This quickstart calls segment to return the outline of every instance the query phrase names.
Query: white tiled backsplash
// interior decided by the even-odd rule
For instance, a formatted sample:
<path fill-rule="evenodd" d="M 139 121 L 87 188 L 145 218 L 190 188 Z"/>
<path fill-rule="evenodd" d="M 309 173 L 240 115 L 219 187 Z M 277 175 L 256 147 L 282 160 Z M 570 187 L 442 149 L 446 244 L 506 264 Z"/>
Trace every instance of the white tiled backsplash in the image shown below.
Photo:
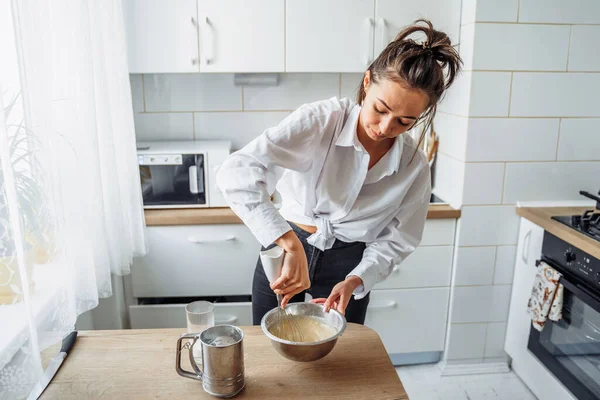
<path fill-rule="evenodd" d="M 492 362 L 505 359 L 503 349 L 507 312 L 514 268 L 519 219 L 513 206 L 517 201 L 581 199 L 579 189 L 596 193 L 600 188 L 600 96 L 600 54 L 594 51 L 600 32 L 600 3 L 596 0 L 512 0 L 499 2 L 492 0 L 463 0 L 460 52 L 465 59 L 465 73 L 450 90 L 441 108 L 435 127 L 440 139 L 440 154 L 435 180 L 450 179 L 454 181 L 436 184 L 436 193 L 454 205 L 462 206 L 462 216 L 457 226 L 457 239 L 445 360 L 448 365 L 460 363 Z"/>
<path fill-rule="evenodd" d="M 529 22 L 536 23 L 559 24 L 593 24 L 600 25 L 600 3 L 596 0 L 570 0 L 566 2 L 563 0 L 520 0 L 519 21 L 525 23 Z"/>
<path fill-rule="evenodd" d="M 558 71 L 564 71 L 566 67 L 569 44 L 569 36 L 570 26 L 560 25 L 505 24 L 485 23 L 487 24 L 475 24 L 474 46 L 472 53 L 477 56 L 473 59 L 472 70 L 504 70 L 513 71 L 517 70 Z"/>
<path fill-rule="evenodd" d="M 226 139 L 232 141 L 234 149 L 239 149 L 268 128 L 276 125 L 292 111 L 302 104 L 335 96 L 355 98 L 357 88 L 362 78 L 362 74 L 318 73 L 288 73 L 280 75 L 279 85 L 273 87 L 249 86 L 234 86 L 234 74 L 158 74 L 130 75 L 135 115 L 136 140 L 201 139 Z"/>

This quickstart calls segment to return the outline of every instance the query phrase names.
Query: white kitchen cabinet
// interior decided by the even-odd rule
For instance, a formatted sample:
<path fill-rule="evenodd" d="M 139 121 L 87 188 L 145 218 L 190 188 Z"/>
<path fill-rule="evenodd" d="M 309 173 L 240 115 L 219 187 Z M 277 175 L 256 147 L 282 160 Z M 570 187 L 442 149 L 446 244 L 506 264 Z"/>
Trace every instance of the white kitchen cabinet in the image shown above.
<path fill-rule="evenodd" d="M 443 351 L 444 345 L 449 295 L 449 287 L 443 288 L 408 289 L 394 290 L 372 290 L 365 325 L 375 330 L 381 338 L 386 348 L 387 352 L 391 354 L 428 352 Z"/>
<path fill-rule="evenodd" d="M 438 359 L 444 347 L 452 268 L 456 219 L 427 219 L 421 244 L 408 258 L 394 268 L 390 276 L 384 281 L 377 284 L 372 291 L 365 324 L 375 330 L 380 336 L 394 363 L 403 364 L 409 360 L 413 362 L 433 362 Z"/>
<path fill-rule="evenodd" d="M 511 298 L 505 343 L 505 351 L 516 360 L 519 369 L 523 369 L 523 374 L 528 374 L 529 364 L 535 365 L 539 364 L 539 360 L 527 351 L 527 345 L 531 323 L 527 310 L 527 306 L 537 271 L 535 263 L 541 256 L 544 230 L 539 226 L 522 217 L 519 233 Z"/>
<path fill-rule="evenodd" d="M 123 5 L 124 20 L 127 43 L 129 73 L 167 73 L 198 72 L 198 41 L 196 0 L 124 0 Z"/>
<path fill-rule="evenodd" d="M 420 246 L 405 260 L 400 264 L 395 266 L 391 274 L 386 280 L 375 285 L 375 289 L 407 288 L 438 287 L 449 287 L 451 279 L 453 252 L 453 246 Z"/>
<path fill-rule="evenodd" d="M 401 0 L 376 0 L 375 5 L 375 28 L 374 55 L 377 56 L 391 40 L 392 41 L 401 30 L 412 23 L 416 20 L 422 18 L 429 19 L 432 23 L 435 29 L 445 32 L 450 38 L 453 44 L 458 44 L 461 13 L 461 0 L 431 0 L 423 1 Z"/>
<path fill-rule="evenodd" d="M 427 219 L 425 225 L 420 246 L 442 246 L 453 245 L 455 240 L 455 235 L 456 219 Z"/>
<path fill-rule="evenodd" d="M 252 280 L 256 263 L 261 246 L 247 227 L 242 224 L 221 224 L 214 225 L 166 226 L 148 226 L 146 230 L 149 251 L 146 256 L 135 259 L 132 271 L 132 282 L 133 298 L 148 298 L 202 296 L 250 295 Z"/>
<path fill-rule="evenodd" d="M 286 72 L 364 72 L 373 58 L 373 32 L 374 0 L 286 0 Z"/>
<path fill-rule="evenodd" d="M 129 307 L 131 329 L 179 328 L 187 328 L 185 304 L 163 304 L 159 305 L 133 305 Z M 224 324 L 228 324 L 240 326 L 247 326 L 252 325 L 252 307 L 250 302 L 239 302 L 237 303 L 214 303 L 214 307 L 215 325 Z"/>
<path fill-rule="evenodd" d="M 166 226 L 147 226 L 149 253 L 144 257 L 135 259 L 132 271 L 132 296 L 140 301 L 129 307 L 131 328 L 146 328 L 185 327 L 185 301 L 179 301 L 175 304 L 160 304 L 165 298 L 249 295 L 260 245 L 245 225 L 241 224 Z M 379 334 L 388 352 L 393 357 L 410 357 L 414 354 L 425 354 L 434 358 L 444 349 L 456 219 L 427 219 L 421 246 L 394 270 L 391 276 L 373 289 L 365 323 Z M 237 303 L 215 303 L 215 322 L 248 325 L 252 323 L 251 302 Z M 144 298 L 155 299 L 159 304 L 144 304 Z"/>
<path fill-rule="evenodd" d="M 198 16 L 200 31 L 200 72 L 283 72 L 285 59 L 284 46 L 284 10 L 285 2 L 281 0 L 198 0 Z"/>
<path fill-rule="evenodd" d="M 130 73 L 234 72 L 363 72 L 384 47 L 405 26 L 422 17 L 432 20 L 434 27 L 449 34 L 453 43 L 458 43 L 461 5 L 460 0 L 429 0 L 422 2 L 411 2 L 406 0 L 255 0 L 251 2 L 243 0 L 124 0 L 123 5 Z"/>

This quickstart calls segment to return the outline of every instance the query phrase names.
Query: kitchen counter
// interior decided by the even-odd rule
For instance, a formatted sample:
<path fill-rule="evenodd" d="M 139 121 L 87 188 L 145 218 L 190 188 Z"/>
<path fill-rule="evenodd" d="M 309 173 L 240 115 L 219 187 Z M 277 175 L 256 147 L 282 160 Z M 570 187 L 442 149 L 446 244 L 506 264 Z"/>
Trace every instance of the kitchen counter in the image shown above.
<path fill-rule="evenodd" d="M 586 210 L 592 209 L 595 207 L 517 207 L 517 214 L 522 217 L 527 219 L 554 235 L 593 256 L 600 259 L 600 247 L 597 241 L 557 221 L 551 219 L 552 216 L 569 215 L 581 214 Z"/>
<path fill-rule="evenodd" d="M 332 352 L 322 359 L 311 363 L 293 362 L 282 357 L 277 353 L 259 326 L 242 327 L 244 334 L 245 370 L 246 388 L 234 399 L 363 399 L 370 398 L 379 400 L 388 399 L 406 400 L 408 397 L 377 333 L 364 325 L 348 324 L 346 332 L 341 336 Z M 216 399 L 203 391 L 201 382 L 181 377 L 175 372 L 175 355 L 177 338 L 186 330 L 178 329 L 158 329 L 154 330 L 131 330 L 85 331 L 80 332 L 73 348 L 50 384 L 40 399 L 88 399 L 92 398 L 127 399 L 169 398 L 174 399 Z M 190 370 L 189 360 L 183 355 L 182 368 Z"/>
<path fill-rule="evenodd" d="M 238 224 L 242 222 L 230 208 L 201 208 L 179 209 L 145 209 L 145 218 L 147 226 L 172 225 L 189 225 L 212 224 Z M 461 211 L 453 208 L 446 204 L 436 204 L 434 203 L 429 205 L 427 219 L 455 219 L 460 217 Z"/>

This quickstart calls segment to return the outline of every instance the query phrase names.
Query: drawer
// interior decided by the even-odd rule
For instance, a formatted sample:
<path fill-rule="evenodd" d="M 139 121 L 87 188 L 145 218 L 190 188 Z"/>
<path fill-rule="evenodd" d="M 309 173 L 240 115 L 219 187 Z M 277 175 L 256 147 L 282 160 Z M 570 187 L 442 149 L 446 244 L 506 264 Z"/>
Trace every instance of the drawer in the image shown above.
<path fill-rule="evenodd" d="M 371 298 L 367 313 L 365 324 L 376 331 L 382 339 L 388 353 L 405 353 L 443 351 L 445 338 L 449 293 L 449 288 L 426 288 L 422 289 L 376 290 L 371 291 Z"/>
<path fill-rule="evenodd" d="M 440 245 L 454 245 L 456 219 L 427 219 L 425 225 L 422 240 L 420 244 L 421 246 Z"/>
<path fill-rule="evenodd" d="M 375 285 L 375 289 L 389 289 L 412 288 L 444 286 L 446 287 L 450 286 L 453 254 L 453 246 L 424 246 L 419 247 L 400 264 L 395 266 L 393 272 L 386 280 Z"/>
<path fill-rule="evenodd" d="M 186 314 L 185 310 L 186 304 L 167 304 L 165 305 L 134 305 L 129 307 L 131 328 L 136 329 L 171 328 L 181 328 L 186 329 Z M 252 304 L 249 302 L 241 303 L 228 303 L 214 304 L 215 324 L 227 324 L 243 326 L 247 326 L 252 325 Z"/>
<path fill-rule="evenodd" d="M 146 256 L 135 259 L 132 269 L 132 288 L 134 297 L 168 297 L 233 295 L 250 294 L 254 270 L 261 246 L 244 224 L 220 224 L 213 225 L 169 226 L 147 227 L 146 232 L 149 250 Z"/>

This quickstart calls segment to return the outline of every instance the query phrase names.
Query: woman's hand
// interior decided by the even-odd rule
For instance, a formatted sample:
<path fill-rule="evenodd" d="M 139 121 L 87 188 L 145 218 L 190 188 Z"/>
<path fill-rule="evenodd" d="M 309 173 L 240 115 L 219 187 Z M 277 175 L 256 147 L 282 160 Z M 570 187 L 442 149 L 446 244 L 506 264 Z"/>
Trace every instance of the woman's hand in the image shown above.
<path fill-rule="evenodd" d="M 312 303 L 323 304 L 326 312 L 328 312 L 332 307 L 342 314 L 344 315 L 348 304 L 355 289 L 363 283 L 361 278 L 353 275 L 335 285 L 327 299 L 323 298 L 318 298 L 311 300 Z"/>
<path fill-rule="evenodd" d="M 306 255 L 302 244 L 293 231 L 289 231 L 275 242 L 279 247 L 283 248 L 285 252 L 281 274 L 279 278 L 271 283 L 270 287 L 275 293 L 284 295 L 282 301 L 282 306 L 285 306 L 293 296 L 304 291 L 310 287 L 310 280 Z"/>

